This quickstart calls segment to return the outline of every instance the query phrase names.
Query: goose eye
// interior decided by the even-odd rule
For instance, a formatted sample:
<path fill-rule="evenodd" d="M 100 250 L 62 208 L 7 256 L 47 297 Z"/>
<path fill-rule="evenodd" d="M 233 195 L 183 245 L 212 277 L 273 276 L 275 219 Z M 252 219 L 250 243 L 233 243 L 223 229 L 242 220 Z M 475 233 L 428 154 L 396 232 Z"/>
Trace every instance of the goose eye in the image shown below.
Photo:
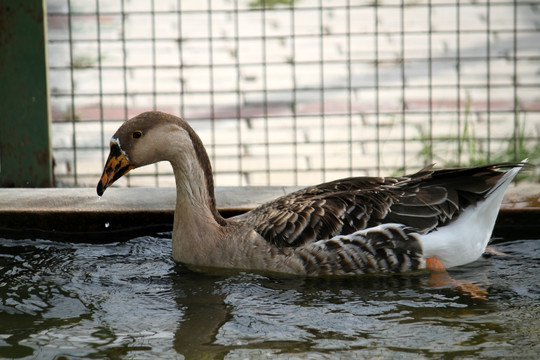
<path fill-rule="evenodd" d="M 138 130 L 132 133 L 132 138 L 136 139 L 141 138 L 143 134 L 142 131 Z"/>

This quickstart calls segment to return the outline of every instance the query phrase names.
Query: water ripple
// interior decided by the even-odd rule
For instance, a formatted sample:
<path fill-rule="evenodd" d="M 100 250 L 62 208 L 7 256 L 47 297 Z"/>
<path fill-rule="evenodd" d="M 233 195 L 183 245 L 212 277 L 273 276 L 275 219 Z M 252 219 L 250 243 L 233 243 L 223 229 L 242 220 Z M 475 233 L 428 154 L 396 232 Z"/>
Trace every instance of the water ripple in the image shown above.
<path fill-rule="evenodd" d="M 492 256 L 450 272 L 456 278 L 481 281 L 490 286 L 490 301 L 486 303 L 468 299 L 448 289 L 434 289 L 427 286 L 427 275 L 388 276 L 330 280 L 264 276 L 250 273 L 201 274 L 192 272 L 172 262 L 170 239 L 144 236 L 124 243 L 90 245 L 51 242 L 43 240 L 0 240 L 0 357 L 26 358 L 52 358 L 62 356 L 73 358 L 98 357 L 175 358 L 180 354 L 190 358 L 291 358 L 350 358 L 393 357 L 406 358 L 455 356 L 495 358 L 513 354 L 517 347 L 525 357 L 537 354 L 540 337 L 538 270 L 540 266 L 540 242 L 524 240 L 498 244 L 498 250 L 506 252 L 510 257 Z"/>

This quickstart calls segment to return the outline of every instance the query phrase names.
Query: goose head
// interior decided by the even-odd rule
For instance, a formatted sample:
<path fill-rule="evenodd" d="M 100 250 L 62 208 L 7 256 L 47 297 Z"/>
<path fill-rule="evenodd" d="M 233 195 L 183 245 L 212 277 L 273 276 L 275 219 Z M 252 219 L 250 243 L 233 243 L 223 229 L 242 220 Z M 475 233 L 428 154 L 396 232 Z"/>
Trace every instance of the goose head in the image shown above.
<path fill-rule="evenodd" d="M 170 161 L 174 169 L 178 188 L 179 174 L 194 176 L 193 174 L 200 174 L 196 181 L 206 185 L 206 190 L 213 194 L 213 183 L 210 162 L 200 139 L 189 125 L 181 118 L 168 114 L 156 111 L 143 113 L 124 122 L 112 137 L 110 141 L 110 153 L 104 167 L 103 173 L 97 187 L 97 192 L 99 196 L 118 179 L 133 169 L 150 164 L 162 161 Z"/>

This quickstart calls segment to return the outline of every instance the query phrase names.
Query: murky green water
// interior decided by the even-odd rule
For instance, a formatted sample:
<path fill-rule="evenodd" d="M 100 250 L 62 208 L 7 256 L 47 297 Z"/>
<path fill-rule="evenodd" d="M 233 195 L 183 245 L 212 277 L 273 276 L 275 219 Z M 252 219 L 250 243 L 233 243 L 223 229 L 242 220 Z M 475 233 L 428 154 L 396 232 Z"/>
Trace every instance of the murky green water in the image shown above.
<path fill-rule="evenodd" d="M 128 242 L 99 245 L 62 243 L 46 241 L 0 239 L 0 358 L 57 359 L 99 358 L 122 359 L 173 359 L 180 358 L 197 359 L 375 359 L 382 358 L 417 359 L 536 358 L 540 352 L 540 240 L 522 240 L 498 244 L 496 248 L 512 256 L 492 256 L 452 271 L 454 278 L 475 280 L 490 284 L 490 302 L 474 301 L 458 295 L 449 289 L 428 288 L 426 274 L 333 280 L 288 278 L 273 278 L 247 273 L 212 276 L 190 272 L 172 262 L 170 239 L 143 236 Z"/>

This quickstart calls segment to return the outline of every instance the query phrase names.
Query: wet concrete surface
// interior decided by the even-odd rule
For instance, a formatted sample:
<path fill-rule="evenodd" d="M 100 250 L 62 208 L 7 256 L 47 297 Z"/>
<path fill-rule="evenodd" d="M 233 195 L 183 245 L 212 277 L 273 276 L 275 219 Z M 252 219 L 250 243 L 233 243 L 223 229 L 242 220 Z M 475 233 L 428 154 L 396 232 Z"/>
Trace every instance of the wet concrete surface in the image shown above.
<path fill-rule="evenodd" d="M 109 188 L 102 197 L 98 196 L 94 188 L 41 188 L 37 189 L 9 188 L 0 189 L 0 237 L 17 238 L 39 237 L 49 239 L 79 242 L 107 242 L 132 238 L 133 234 L 149 233 L 153 234 L 162 231 L 170 231 L 172 227 L 176 195 L 176 189 L 172 188 Z M 247 211 L 264 202 L 298 189 L 294 187 L 217 187 L 216 194 L 218 209 L 226 218 Z"/>
<path fill-rule="evenodd" d="M 171 231 L 175 205 L 175 188 L 112 188 L 107 190 L 103 197 L 98 197 L 94 188 L 43 188 L 37 189 L 3 188 L 0 192 L 0 237 L 13 238 L 40 238 L 78 242 L 106 242 L 126 240 L 136 235 Z M 506 193 L 493 236 L 507 239 L 515 237 L 524 238 L 540 238 L 540 184 L 527 183 L 511 187 Z M 216 187 L 216 196 L 218 209 L 226 218 L 249 210 L 262 203 L 295 190 L 298 187 L 279 187 Z"/>

